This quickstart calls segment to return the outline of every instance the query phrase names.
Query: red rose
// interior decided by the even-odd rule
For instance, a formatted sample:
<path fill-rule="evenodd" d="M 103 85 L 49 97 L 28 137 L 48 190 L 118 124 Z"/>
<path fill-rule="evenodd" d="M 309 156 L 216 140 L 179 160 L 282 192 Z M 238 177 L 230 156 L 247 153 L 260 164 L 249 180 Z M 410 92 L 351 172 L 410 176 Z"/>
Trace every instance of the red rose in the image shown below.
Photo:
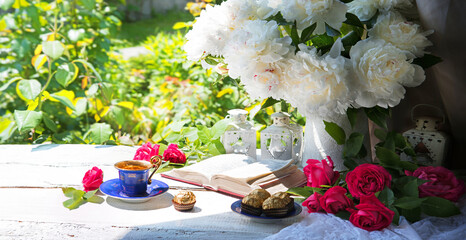
<path fill-rule="evenodd" d="M 327 155 L 328 162 L 324 159 L 321 161 L 313 159 L 306 160 L 308 165 L 303 168 L 304 173 L 308 180 L 307 186 L 314 187 L 319 187 L 319 189 L 321 185 L 332 185 L 336 182 L 340 175 L 338 171 L 333 171 L 334 165 L 332 159 Z"/>
<path fill-rule="evenodd" d="M 413 172 L 405 171 L 406 175 L 410 176 L 414 176 L 418 178 L 431 181 L 424 183 L 418 187 L 419 191 L 419 197 L 423 197 L 434 196 L 443 198 L 455 202 L 459 200 L 459 199 L 465 191 L 465 186 L 463 181 L 456 178 L 454 174 L 449 170 L 443 167 L 438 166 L 438 167 L 429 166 L 427 167 L 420 167 Z"/>
<path fill-rule="evenodd" d="M 303 202 L 302 205 L 308 208 L 308 212 L 310 213 L 315 212 L 322 212 L 324 211 L 322 207 L 321 206 L 319 201 L 322 196 L 322 195 L 316 192 L 317 193 L 314 193 Z"/>
<path fill-rule="evenodd" d="M 150 161 L 151 157 L 152 157 L 159 154 L 159 145 L 155 144 L 152 146 L 150 142 L 147 142 L 147 143 L 138 148 L 134 157 L 133 156 L 133 160 L 143 160 Z"/>
<path fill-rule="evenodd" d="M 168 148 L 164 151 L 163 156 L 164 161 L 169 161 L 172 163 L 179 163 L 184 164 L 186 161 L 186 157 L 184 153 L 180 150 L 179 150 L 177 145 L 175 144 L 169 144 Z"/>
<path fill-rule="evenodd" d="M 333 214 L 337 213 L 342 210 L 346 210 L 348 208 L 352 208 L 354 205 L 351 199 L 348 198 L 345 194 L 347 193 L 346 189 L 340 186 L 334 186 L 325 192 L 325 193 L 319 200 L 320 206 L 328 213 L 333 213 Z"/>
<path fill-rule="evenodd" d="M 391 187 L 391 176 L 386 169 L 381 166 L 372 164 L 365 163 L 358 166 L 352 171 L 347 174 L 346 179 L 349 191 L 353 197 L 358 198 L 362 196 L 368 196 L 373 194 L 384 189 L 386 186 Z"/>
<path fill-rule="evenodd" d="M 82 181 L 85 193 L 86 192 L 91 191 L 97 189 L 102 184 L 103 180 L 103 171 L 100 169 L 94 166 L 94 167 L 86 172 Z"/>
<path fill-rule="evenodd" d="M 374 195 L 369 196 L 361 196 L 360 204 L 355 207 L 359 210 L 354 210 L 351 215 L 349 219 L 351 223 L 357 227 L 364 229 L 368 231 L 380 230 L 388 227 L 391 223 L 395 214 L 393 211 L 384 206 Z"/>

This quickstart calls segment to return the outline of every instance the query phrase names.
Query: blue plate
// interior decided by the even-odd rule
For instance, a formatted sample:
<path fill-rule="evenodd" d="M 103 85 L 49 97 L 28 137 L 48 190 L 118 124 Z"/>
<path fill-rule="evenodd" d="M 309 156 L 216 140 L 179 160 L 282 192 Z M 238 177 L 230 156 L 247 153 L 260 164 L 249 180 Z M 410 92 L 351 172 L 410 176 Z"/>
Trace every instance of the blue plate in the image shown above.
<path fill-rule="evenodd" d="M 119 179 L 117 177 L 116 179 L 112 179 L 105 182 L 100 185 L 100 191 L 106 195 L 110 197 L 119 199 L 126 202 L 133 203 L 138 203 L 145 202 L 151 199 L 168 191 L 169 187 L 166 183 L 153 179 L 151 184 L 147 186 L 147 191 L 145 196 L 137 197 L 131 197 L 122 192 Z"/>
<path fill-rule="evenodd" d="M 239 200 L 234 202 L 231 206 L 232 211 L 233 211 L 241 215 L 249 218 L 254 221 L 263 223 L 267 223 L 285 219 L 290 218 L 296 216 L 300 214 L 302 210 L 302 208 L 299 203 L 294 202 L 294 210 L 290 212 L 286 215 L 282 217 L 270 217 L 266 216 L 263 214 L 259 216 L 252 215 L 245 213 L 241 211 L 241 200 Z"/>

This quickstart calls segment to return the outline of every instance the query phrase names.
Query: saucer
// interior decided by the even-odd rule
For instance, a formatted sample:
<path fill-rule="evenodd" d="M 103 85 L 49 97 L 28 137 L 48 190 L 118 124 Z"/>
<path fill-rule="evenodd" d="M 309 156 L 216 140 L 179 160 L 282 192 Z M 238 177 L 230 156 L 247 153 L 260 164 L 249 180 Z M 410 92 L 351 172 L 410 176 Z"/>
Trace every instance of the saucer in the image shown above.
<path fill-rule="evenodd" d="M 239 200 L 234 202 L 231 206 L 232 211 L 237 213 L 256 222 L 263 223 L 271 223 L 294 217 L 300 214 L 302 210 L 302 208 L 299 203 L 294 202 L 294 210 L 286 214 L 285 216 L 281 217 L 269 217 L 264 215 L 266 214 L 262 214 L 259 216 L 252 215 L 242 212 L 241 209 L 241 201 L 243 200 Z"/>
<path fill-rule="evenodd" d="M 140 203 L 145 202 L 162 194 L 166 192 L 169 188 L 167 184 L 161 181 L 153 179 L 151 184 L 147 188 L 146 195 L 139 197 L 131 197 L 122 192 L 119 179 L 117 177 L 116 179 L 112 179 L 105 182 L 100 185 L 100 191 L 106 195 L 113 198 L 119 199 L 122 201 L 130 203 Z"/>

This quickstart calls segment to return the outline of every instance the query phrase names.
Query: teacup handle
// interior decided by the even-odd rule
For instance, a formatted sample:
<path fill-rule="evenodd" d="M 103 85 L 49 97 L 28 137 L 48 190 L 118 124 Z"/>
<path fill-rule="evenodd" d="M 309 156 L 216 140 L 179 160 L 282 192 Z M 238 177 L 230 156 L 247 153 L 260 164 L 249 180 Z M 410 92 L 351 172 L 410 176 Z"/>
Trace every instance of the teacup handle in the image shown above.
<path fill-rule="evenodd" d="M 151 174 L 148 179 L 148 184 L 151 184 L 151 179 L 152 177 L 156 172 L 161 165 L 162 164 L 162 160 L 160 156 L 156 155 L 152 157 L 151 157 L 150 161 L 152 164 L 154 168 L 153 172 Z"/>

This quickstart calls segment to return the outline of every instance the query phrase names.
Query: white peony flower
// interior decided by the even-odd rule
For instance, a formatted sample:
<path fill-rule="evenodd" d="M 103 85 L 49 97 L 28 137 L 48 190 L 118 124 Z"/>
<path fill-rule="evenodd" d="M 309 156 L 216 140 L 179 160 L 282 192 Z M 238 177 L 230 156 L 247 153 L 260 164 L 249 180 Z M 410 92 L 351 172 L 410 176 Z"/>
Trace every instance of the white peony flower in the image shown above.
<path fill-rule="evenodd" d="M 425 37 L 434 31 L 421 32 L 421 29 L 419 25 L 406 21 L 400 14 L 392 13 L 394 12 L 379 16 L 377 22 L 374 26 L 368 33 L 369 36 L 375 38 L 382 39 L 388 42 L 402 50 L 407 52 L 410 56 L 415 55 L 413 56 L 419 57 L 424 55 L 424 50 L 427 46 L 431 46 L 433 44 Z"/>
<path fill-rule="evenodd" d="M 346 19 L 346 14 L 347 6 L 343 3 L 337 0 L 286 0 L 277 6 L 286 21 L 292 22 L 296 21 L 298 29 L 302 30 L 316 22 L 315 34 L 322 34 L 326 32 L 325 23 L 335 29 L 340 29 L 343 23 Z"/>
<path fill-rule="evenodd" d="M 297 108 L 303 115 L 317 114 L 322 117 L 330 119 L 334 116 L 340 114 L 345 114 L 347 109 L 352 102 L 351 80 L 348 73 L 351 66 L 350 60 L 340 56 L 334 58 L 329 55 L 319 57 L 315 48 L 300 44 L 299 47 L 301 51 L 297 52 L 296 57 L 291 60 L 290 68 L 287 72 L 287 80 L 283 82 L 285 93 L 284 99 Z"/>
<path fill-rule="evenodd" d="M 208 55 L 219 56 L 223 55 L 223 50 L 225 43 L 229 40 L 231 32 L 240 27 L 244 21 L 247 21 L 258 18 L 257 12 L 258 6 L 256 0 L 230 0 L 218 5 L 213 6 L 207 5 L 205 10 L 203 10 L 190 31 L 186 35 L 187 41 L 183 48 L 187 53 L 188 60 L 197 61 Z"/>
<path fill-rule="evenodd" d="M 361 21 L 366 21 L 370 19 L 376 14 L 377 10 L 377 4 L 378 0 L 355 0 L 347 4 L 348 8 L 348 12 L 355 14 Z"/>
<path fill-rule="evenodd" d="M 278 4 L 277 0 L 257 0 L 257 4 L 258 6 L 256 11 L 259 18 L 264 20 L 272 16 L 275 16 L 278 12 L 279 11 L 277 7 L 276 7 Z"/>
<path fill-rule="evenodd" d="M 398 104 L 404 97 L 405 91 L 404 86 L 409 87 L 414 87 L 419 85 L 424 81 L 425 77 L 423 69 L 419 66 L 410 63 L 403 51 L 390 44 L 382 40 L 367 39 L 359 42 L 351 48 L 350 53 L 351 60 L 353 61 L 353 68 L 360 86 L 359 94 L 356 98 L 356 103 L 363 107 L 373 107 L 377 105 L 385 108 L 389 106 L 392 107 Z"/>
<path fill-rule="evenodd" d="M 232 33 L 231 38 L 224 50 L 224 62 L 228 65 L 229 75 L 233 78 L 240 78 L 249 93 L 253 96 L 264 98 L 269 96 L 275 91 L 280 82 L 280 75 L 286 70 L 281 66 L 285 63 L 280 62 L 289 54 L 293 53 L 294 49 L 291 45 L 291 39 L 288 37 L 280 38 L 280 33 L 278 29 L 278 24 L 274 21 L 254 20 L 252 21 L 246 21 L 243 26 Z"/>
<path fill-rule="evenodd" d="M 388 11 L 394 10 L 395 8 L 400 9 L 408 8 L 413 6 L 412 0 L 355 0 L 347 4 L 348 8 L 348 12 L 355 14 L 359 19 L 363 21 L 367 21 L 375 15 L 378 10 L 384 13 Z"/>

